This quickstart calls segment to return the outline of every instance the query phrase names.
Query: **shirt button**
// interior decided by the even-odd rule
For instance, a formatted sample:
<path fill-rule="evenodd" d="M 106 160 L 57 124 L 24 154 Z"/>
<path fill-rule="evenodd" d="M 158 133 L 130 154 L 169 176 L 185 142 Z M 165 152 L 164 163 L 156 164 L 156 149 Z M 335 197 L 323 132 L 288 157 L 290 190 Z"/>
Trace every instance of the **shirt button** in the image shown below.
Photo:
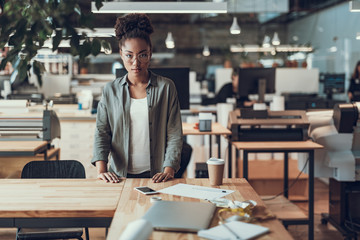
<path fill-rule="evenodd" d="M 149 125 L 152 125 L 152 122 L 149 122 Z"/>
<path fill-rule="evenodd" d="M 151 137 L 150 139 L 150 143 L 152 141 Z"/>

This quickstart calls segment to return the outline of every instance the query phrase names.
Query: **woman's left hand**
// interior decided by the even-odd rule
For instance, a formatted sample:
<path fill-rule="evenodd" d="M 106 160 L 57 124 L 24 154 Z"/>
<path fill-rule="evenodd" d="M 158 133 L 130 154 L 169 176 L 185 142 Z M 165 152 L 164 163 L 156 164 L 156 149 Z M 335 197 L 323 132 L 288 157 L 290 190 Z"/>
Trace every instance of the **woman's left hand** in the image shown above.
<path fill-rule="evenodd" d="M 174 174 L 175 172 L 173 168 L 169 167 L 165 167 L 164 172 L 160 173 L 156 173 L 152 178 L 153 182 L 157 183 L 161 182 L 165 182 L 169 180 L 174 178 Z"/>

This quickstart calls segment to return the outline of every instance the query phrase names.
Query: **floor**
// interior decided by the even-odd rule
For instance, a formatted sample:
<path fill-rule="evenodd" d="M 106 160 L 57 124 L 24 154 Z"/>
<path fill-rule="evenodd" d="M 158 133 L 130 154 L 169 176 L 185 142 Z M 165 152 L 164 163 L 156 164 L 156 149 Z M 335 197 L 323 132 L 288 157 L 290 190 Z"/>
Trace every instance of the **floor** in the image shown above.
<path fill-rule="evenodd" d="M 321 224 L 321 213 L 328 213 L 329 205 L 329 198 L 328 185 L 321 181 L 316 179 L 314 187 L 315 193 L 315 197 L 314 195 L 315 200 L 314 213 L 315 213 L 314 220 L 315 224 L 314 225 L 314 240 L 343 240 L 344 238 L 341 233 L 334 228 L 331 224 Z M 307 239 L 308 229 L 308 225 L 293 225 L 288 227 L 288 230 L 295 240 L 302 240 Z M 308 202 L 295 202 L 297 206 L 301 208 L 306 214 L 308 211 Z"/>
<path fill-rule="evenodd" d="M 340 233 L 330 224 L 325 225 L 321 224 L 321 213 L 328 212 L 328 185 L 317 179 L 315 182 L 315 240 L 342 240 L 344 239 Z M 296 240 L 302 240 L 307 239 L 307 225 L 297 225 L 295 226 L 289 226 L 288 229 L 290 233 L 294 238 Z M 0 229 L 0 240 L 14 240 L 16 231 L 15 229 Z M 90 240 L 105 240 L 105 229 L 90 229 Z M 307 202 L 297 202 L 296 204 L 307 213 Z"/>

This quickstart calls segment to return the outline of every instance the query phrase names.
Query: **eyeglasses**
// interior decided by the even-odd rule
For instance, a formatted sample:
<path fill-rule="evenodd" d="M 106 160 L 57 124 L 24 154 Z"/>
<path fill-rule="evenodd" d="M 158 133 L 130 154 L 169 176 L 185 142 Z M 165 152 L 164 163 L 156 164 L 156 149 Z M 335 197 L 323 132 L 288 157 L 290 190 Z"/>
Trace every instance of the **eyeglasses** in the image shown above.
<path fill-rule="evenodd" d="M 144 52 L 136 55 L 135 54 L 127 53 L 123 53 L 123 60 L 127 62 L 128 63 L 133 63 L 135 60 L 136 59 L 141 63 L 148 63 L 150 60 L 150 53 L 148 52 Z"/>

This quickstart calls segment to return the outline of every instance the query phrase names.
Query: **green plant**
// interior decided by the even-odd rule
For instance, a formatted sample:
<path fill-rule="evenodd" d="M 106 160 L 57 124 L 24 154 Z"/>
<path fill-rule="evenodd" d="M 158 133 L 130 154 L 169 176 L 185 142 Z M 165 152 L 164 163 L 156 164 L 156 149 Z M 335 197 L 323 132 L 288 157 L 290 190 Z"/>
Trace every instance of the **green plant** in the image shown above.
<path fill-rule="evenodd" d="M 14 62 L 18 58 L 20 59 L 14 67 L 18 70 L 20 79 L 24 80 L 30 72 L 31 66 L 34 73 L 37 77 L 40 85 L 42 85 L 42 80 L 41 75 L 44 70 L 43 64 L 32 59 L 37 55 L 38 50 L 42 48 L 46 40 L 51 40 L 52 44 L 52 51 L 57 51 L 61 40 L 70 40 L 70 53 L 74 56 L 79 56 L 80 61 L 84 61 L 85 58 L 91 54 L 95 56 L 100 53 L 101 47 L 111 50 L 111 46 L 108 42 L 94 38 L 90 39 L 85 33 L 78 34 L 77 28 L 82 28 L 93 29 L 94 25 L 94 18 L 93 14 L 84 12 L 80 7 L 77 0 L 0 0 L 0 49 L 2 49 L 7 45 L 11 46 L 11 50 L 7 54 L 2 60 L 0 65 L 0 69 L 4 69 L 7 62 Z M 95 0 L 98 10 L 102 5 L 103 0 Z"/>

